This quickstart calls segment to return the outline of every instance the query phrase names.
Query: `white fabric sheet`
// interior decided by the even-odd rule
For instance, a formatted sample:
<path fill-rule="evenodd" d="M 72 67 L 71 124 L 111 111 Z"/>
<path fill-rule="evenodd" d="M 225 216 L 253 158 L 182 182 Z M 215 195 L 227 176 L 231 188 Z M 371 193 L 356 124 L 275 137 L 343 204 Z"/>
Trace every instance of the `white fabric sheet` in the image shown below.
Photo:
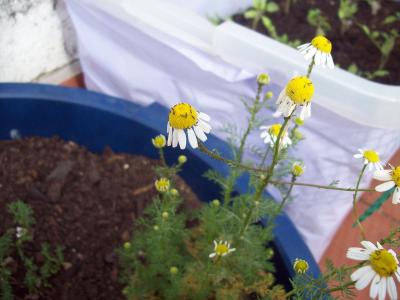
<path fill-rule="evenodd" d="M 242 128 L 246 123 L 247 118 L 239 97 L 255 96 L 255 74 L 263 69 L 251 66 L 244 60 L 242 64 L 228 54 L 222 59 L 215 40 L 215 30 L 205 19 L 180 7 L 175 7 L 170 3 L 164 7 L 158 1 L 156 7 L 143 6 L 144 1 L 120 1 L 117 5 L 108 0 L 68 0 L 67 4 L 78 35 L 78 47 L 87 87 L 94 90 L 131 100 L 145 105 L 157 101 L 166 106 L 171 106 L 179 101 L 186 101 L 212 117 L 213 133 L 224 139 L 224 133 L 219 129 L 223 124 L 232 123 Z M 355 185 L 356 177 L 361 167 L 361 162 L 352 157 L 359 147 L 370 147 L 380 151 L 383 159 L 387 160 L 400 145 L 400 134 L 399 127 L 390 129 L 381 129 L 356 123 L 346 113 L 338 114 L 329 109 L 329 105 L 319 105 L 316 97 L 312 107 L 312 117 L 306 124 L 303 131 L 307 138 L 299 147 L 298 157 L 304 160 L 307 168 L 302 181 L 315 183 L 328 184 L 335 180 L 340 180 L 340 186 L 350 187 Z M 287 207 L 287 212 L 296 225 L 317 260 L 320 258 L 336 230 L 352 206 L 351 193 L 343 192 L 318 190 L 307 188 L 295 188 L 296 200 Z M 263 61 L 260 65 L 271 74 L 272 80 L 271 88 L 276 96 L 293 73 L 299 70 L 287 68 L 283 74 L 281 69 L 272 66 L 275 61 Z M 153 10 L 162 10 L 167 15 L 176 12 L 194 22 L 189 22 L 183 27 L 153 19 L 150 23 L 144 21 L 143 16 Z M 251 143 L 263 146 L 258 131 L 249 138 Z M 344 100 L 331 95 L 341 108 L 347 108 Z M 367 185 L 371 175 L 369 172 L 363 181 L 363 185 Z M 371 118 L 379 121 L 378 116 L 372 114 Z M 162 32 L 159 27 L 168 28 L 167 32 Z M 320 88 L 316 79 L 316 90 Z M 197 34 L 190 35 L 190 29 Z M 378 108 L 371 108 L 372 112 Z M 156 16 L 150 14 L 149 18 Z"/>

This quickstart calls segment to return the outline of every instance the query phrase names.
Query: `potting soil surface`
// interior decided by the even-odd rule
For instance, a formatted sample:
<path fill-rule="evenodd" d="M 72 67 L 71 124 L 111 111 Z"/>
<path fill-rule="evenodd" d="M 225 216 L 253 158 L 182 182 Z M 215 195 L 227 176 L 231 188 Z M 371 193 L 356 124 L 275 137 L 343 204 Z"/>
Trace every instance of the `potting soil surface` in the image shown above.
<path fill-rule="evenodd" d="M 158 162 L 144 157 L 125 154 L 117 154 L 106 148 L 103 154 L 94 154 L 73 142 L 66 142 L 56 138 L 46 138 L 32 137 L 27 139 L 0 142 L 0 209 L 1 213 L 0 234 L 13 227 L 12 217 L 7 211 L 7 204 L 20 199 L 32 207 L 37 222 L 33 227 L 33 242 L 26 245 L 25 250 L 27 254 L 32 255 L 38 264 L 44 261 L 39 252 L 41 242 L 48 242 L 54 247 L 60 244 L 64 249 L 65 263 L 59 273 L 50 280 L 51 287 L 40 290 L 40 294 L 28 296 L 23 283 L 24 277 L 18 258 L 14 257 L 13 268 L 17 270 L 17 277 L 13 279 L 12 283 L 16 299 L 49 299 L 56 300 L 104 299 L 111 300 L 124 299 L 121 293 L 122 287 L 118 280 L 118 260 L 115 250 L 131 237 L 134 221 L 157 193 L 154 187 L 155 173 L 152 169 Z M 199 207 L 200 202 L 182 179 L 177 178 L 177 188 L 185 199 L 185 206 L 192 208 Z"/>
<path fill-rule="evenodd" d="M 335 64 L 346 70 L 351 64 L 355 64 L 360 70 L 365 71 L 372 72 L 378 69 L 380 62 L 380 52 L 369 39 L 362 30 L 359 25 L 363 24 L 368 26 L 371 30 L 376 30 L 389 32 L 392 29 L 396 29 L 400 33 L 400 20 L 388 25 L 382 24 L 386 17 L 400 11 L 400 3 L 393 1 L 380 1 L 381 8 L 376 15 L 372 15 L 370 7 L 366 1 L 355 1 L 358 5 L 358 9 L 353 22 L 349 30 L 342 35 L 341 32 L 341 23 L 338 17 L 338 9 L 340 1 L 321 1 L 311 0 L 293 1 L 288 15 L 284 14 L 283 8 L 286 0 L 275 1 L 281 6 L 278 12 L 267 15 L 273 22 L 279 35 L 287 34 L 290 40 L 298 39 L 303 43 L 309 42 L 316 35 L 316 29 L 307 22 L 307 15 L 309 10 L 317 8 L 321 10 L 323 16 L 327 17 L 332 29 L 327 31 L 326 35 L 331 41 L 333 45 L 332 53 Z M 395 85 L 400 85 L 400 37 L 397 41 L 384 69 L 390 72 L 390 75 L 383 77 L 377 77 L 373 80 L 378 82 Z M 233 16 L 233 20 L 247 27 L 251 28 L 253 20 L 244 19 L 243 13 Z M 260 21 L 256 29 L 259 32 L 269 35 L 261 21 Z"/>

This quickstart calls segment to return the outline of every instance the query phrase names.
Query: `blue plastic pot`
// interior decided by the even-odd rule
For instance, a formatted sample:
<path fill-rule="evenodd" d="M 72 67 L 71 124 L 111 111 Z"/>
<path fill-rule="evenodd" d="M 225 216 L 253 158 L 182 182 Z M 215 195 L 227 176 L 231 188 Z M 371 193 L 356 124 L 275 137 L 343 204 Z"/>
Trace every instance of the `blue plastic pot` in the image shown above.
<path fill-rule="evenodd" d="M 18 132 L 22 136 L 37 136 L 50 137 L 56 135 L 66 140 L 72 140 L 95 152 L 102 152 L 106 145 L 115 151 L 143 155 L 153 158 L 158 158 L 158 154 L 151 143 L 151 138 L 160 133 L 165 133 L 168 114 L 168 109 L 157 104 L 145 107 L 117 98 L 81 89 L 74 89 L 56 86 L 33 84 L 0 84 L 0 139 L 9 139 Z M 293 261 L 297 258 L 302 258 L 308 260 L 310 267 L 310 272 L 314 277 L 319 275 L 319 268 L 297 230 L 287 216 L 283 214 L 277 218 L 274 243 L 275 253 L 274 259 L 277 270 L 277 278 L 280 283 L 290 288 L 288 278 L 294 275 L 292 267 Z M 223 173 L 227 172 L 226 166 L 219 162 L 211 159 L 198 151 L 190 149 L 184 152 L 188 157 L 189 161 L 186 165 L 181 175 L 203 202 L 219 197 L 219 188 L 202 176 L 207 169 L 213 168 Z M 227 143 L 211 135 L 206 143 L 208 147 L 218 149 L 224 156 L 230 153 Z M 183 153 L 178 150 L 166 149 L 166 161 L 176 161 L 177 156 Z M 247 184 L 247 179 L 242 177 L 236 188 L 238 192 L 245 191 Z"/>

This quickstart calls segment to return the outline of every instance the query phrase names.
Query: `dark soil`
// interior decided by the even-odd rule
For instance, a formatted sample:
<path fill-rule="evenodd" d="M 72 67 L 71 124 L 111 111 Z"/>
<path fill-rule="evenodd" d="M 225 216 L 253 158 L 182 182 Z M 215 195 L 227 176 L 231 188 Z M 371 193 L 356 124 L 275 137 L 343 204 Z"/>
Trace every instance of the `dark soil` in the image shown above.
<path fill-rule="evenodd" d="M 341 68 L 347 70 L 350 65 L 354 63 L 360 70 L 372 72 L 378 69 L 380 61 L 380 52 L 373 44 L 357 24 L 365 24 L 372 30 L 388 31 L 392 28 L 396 28 L 400 34 L 400 21 L 389 25 L 383 25 L 383 20 L 388 16 L 400 11 L 400 3 L 392 0 L 385 0 L 381 1 L 381 8 L 375 16 L 371 14 L 371 10 L 366 1 L 354 1 L 358 3 L 358 11 L 355 16 L 355 21 L 348 31 L 341 35 L 341 22 L 337 15 L 339 5 L 340 1 L 305 0 L 297 1 L 291 7 L 290 13 L 286 15 L 283 8 L 285 0 L 276 0 L 280 7 L 280 11 L 268 15 L 277 29 L 279 35 L 287 34 L 290 40 L 298 39 L 303 43 L 309 42 L 316 34 L 315 28 L 308 24 L 307 20 L 307 16 L 309 9 L 319 8 L 323 15 L 327 17 L 332 28 L 326 35 L 332 41 L 333 47 L 332 53 L 335 64 L 339 64 Z M 390 72 L 390 75 L 383 77 L 378 77 L 373 80 L 378 82 L 395 85 L 400 85 L 400 38 L 398 38 L 393 51 L 386 65 L 385 69 Z M 241 24 L 251 28 L 252 20 L 245 19 L 242 14 L 233 16 L 233 20 Z M 257 31 L 267 35 L 268 34 L 261 21 L 257 27 Z"/>
<path fill-rule="evenodd" d="M 144 157 L 125 154 L 117 154 L 108 149 L 102 155 L 94 154 L 72 142 L 66 142 L 56 138 L 50 139 L 34 137 L 21 140 L 0 142 L 0 209 L 1 213 L 0 234 L 4 234 L 7 229 L 13 226 L 11 216 L 6 212 L 8 203 L 19 199 L 32 206 L 37 223 L 33 227 L 34 242 L 27 247 L 27 253 L 40 260 L 39 245 L 43 242 L 48 242 L 54 247 L 61 244 L 64 248 L 65 263 L 63 269 L 50 280 L 51 287 L 41 290 L 42 294 L 27 298 L 22 276 L 13 283 L 16 299 L 48 299 L 57 300 L 104 299 L 111 300 L 124 299 L 121 293 L 122 287 L 118 281 L 118 261 L 115 250 L 131 237 L 134 221 L 157 193 L 154 188 L 155 173 L 152 169 L 158 162 Z M 182 179 L 177 178 L 177 188 L 186 200 L 185 206 L 192 208 L 200 206 L 199 201 Z"/>

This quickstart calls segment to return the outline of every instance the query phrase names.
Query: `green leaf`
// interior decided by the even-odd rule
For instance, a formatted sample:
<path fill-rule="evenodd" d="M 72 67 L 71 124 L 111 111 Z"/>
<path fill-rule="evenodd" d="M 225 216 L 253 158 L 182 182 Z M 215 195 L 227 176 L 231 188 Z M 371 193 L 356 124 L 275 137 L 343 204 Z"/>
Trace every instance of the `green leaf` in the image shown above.
<path fill-rule="evenodd" d="M 366 220 L 369 217 L 375 212 L 380 209 L 383 204 L 388 200 L 393 193 L 395 189 L 395 187 L 393 187 L 393 188 L 385 192 L 379 197 L 375 200 L 373 204 L 359 217 L 359 221 L 362 222 Z M 355 223 L 351 226 L 355 227 L 357 224 Z"/>
<path fill-rule="evenodd" d="M 389 71 L 385 70 L 378 70 L 374 72 L 373 71 L 373 76 L 376 77 L 384 77 L 390 74 Z"/>
<path fill-rule="evenodd" d="M 247 19 L 252 19 L 256 17 L 258 13 L 257 12 L 256 10 L 249 10 L 244 13 L 244 17 Z"/>
<path fill-rule="evenodd" d="M 354 74 L 357 74 L 358 72 L 358 66 L 357 68 L 356 64 L 352 63 L 354 64 L 352 64 L 348 67 L 348 71 Z"/>
<path fill-rule="evenodd" d="M 272 13 L 279 11 L 279 7 L 275 2 L 271 2 L 267 4 L 266 9 L 267 12 Z"/>
<path fill-rule="evenodd" d="M 386 17 L 383 23 L 384 24 L 389 24 L 393 23 L 397 21 L 397 17 L 393 15 Z"/>

